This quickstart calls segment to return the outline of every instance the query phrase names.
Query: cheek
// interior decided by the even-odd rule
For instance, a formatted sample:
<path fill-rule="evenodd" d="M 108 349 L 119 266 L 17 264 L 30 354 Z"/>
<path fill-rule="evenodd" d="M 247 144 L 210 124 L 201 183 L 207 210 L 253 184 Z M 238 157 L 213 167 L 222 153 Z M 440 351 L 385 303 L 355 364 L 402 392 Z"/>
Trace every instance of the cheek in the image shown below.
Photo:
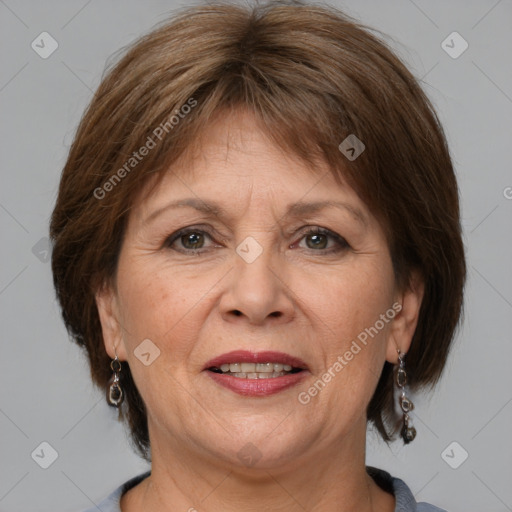
<path fill-rule="evenodd" d="M 202 287 L 198 285 L 198 281 L 184 278 L 180 271 L 149 263 L 151 259 L 141 256 L 120 261 L 118 272 L 118 289 L 121 302 L 121 312 L 128 336 L 132 338 L 149 337 L 153 336 L 157 340 L 163 337 L 193 306 L 201 297 Z"/>
<path fill-rule="evenodd" d="M 131 371 L 137 387 L 151 411 L 156 409 L 161 401 L 168 403 L 172 396 L 180 391 L 181 387 L 176 381 L 175 369 L 183 367 L 193 345 L 193 338 L 197 336 L 198 322 L 191 322 L 198 300 L 205 294 L 204 290 L 195 283 L 187 282 L 179 272 L 154 266 L 145 266 L 143 257 L 138 262 L 130 261 L 120 265 L 118 271 L 118 293 L 120 300 L 123 329 L 122 334 Z M 146 353 L 151 354 L 145 359 L 142 355 Z"/>
<path fill-rule="evenodd" d="M 148 264 L 148 259 L 138 257 L 120 263 L 118 277 L 118 289 L 121 302 L 121 311 L 123 326 L 123 338 L 133 363 L 138 363 L 134 359 L 134 351 L 143 340 L 150 339 L 160 350 L 159 362 L 164 363 L 166 368 L 178 368 L 193 352 L 198 342 L 199 335 L 209 310 L 212 306 L 211 302 L 220 279 L 225 271 L 200 273 L 187 271 L 179 267 L 171 267 L 163 262 Z"/>
<path fill-rule="evenodd" d="M 316 332 L 317 350 L 324 353 L 323 367 L 316 369 L 314 376 L 308 387 L 300 388 L 302 400 L 310 400 L 309 405 L 316 408 L 317 414 L 324 414 L 327 419 L 327 429 L 336 432 L 344 425 L 352 425 L 365 414 L 366 408 L 376 387 L 385 360 L 387 335 L 393 316 L 392 303 L 393 299 L 394 283 L 391 271 L 385 264 L 366 261 L 364 265 L 355 265 L 342 272 L 337 269 L 336 273 L 323 280 L 311 279 L 303 289 L 303 293 L 308 288 L 317 292 L 304 294 L 303 299 L 316 314 L 310 318 Z M 387 321 L 381 320 L 382 314 Z"/>
<path fill-rule="evenodd" d="M 171 325 L 169 315 L 164 315 L 163 311 L 176 311 L 179 304 L 174 295 L 170 292 L 157 275 L 149 280 L 147 274 L 134 271 L 130 275 L 119 288 L 119 295 L 122 301 L 121 306 L 121 313 L 125 330 L 124 335 L 131 345 L 145 338 L 155 339 L 155 343 Z"/>
<path fill-rule="evenodd" d="M 335 375 L 332 395 L 326 394 L 326 404 L 343 408 L 345 413 L 357 416 L 361 410 L 360 403 L 368 403 L 377 384 L 385 360 L 388 334 L 394 314 L 392 307 L 394 292 L 394 278 L 390 260 L 383 258 L 361 266 L 355 271 L 341 275 L 325 303 L 326 309 L 330 304 L 335 305 L 330 307 L 332 329 L 338 336 L 336 342 L 329 347 L 329 366 Z M 332 366 L 335 362 L 339 363 L 336 368 L 339 371 L 333 371 Z"/>
<path fill-rule="evenodd" d="M 328 352 L 339 351 L 345 349 L 347 345 L 361 333 L 373 326 L 379 319 L 381 314 L 385 314 L 392 306 L 394 283 L 390 261 L 384 257 L 380 259 L 374 258 L 361 258 L 342 268 L 336 268 L 328 272 L 310 273 L 306 282 L 301 276 L 302 282 L 295 287 L 300 302 L 304 304 L 304 312 L 324 335 L 318 342 L 330 344 Z M 389 323 L 382 327 L 380 321 L 378 327 L 385 335 Z"/>

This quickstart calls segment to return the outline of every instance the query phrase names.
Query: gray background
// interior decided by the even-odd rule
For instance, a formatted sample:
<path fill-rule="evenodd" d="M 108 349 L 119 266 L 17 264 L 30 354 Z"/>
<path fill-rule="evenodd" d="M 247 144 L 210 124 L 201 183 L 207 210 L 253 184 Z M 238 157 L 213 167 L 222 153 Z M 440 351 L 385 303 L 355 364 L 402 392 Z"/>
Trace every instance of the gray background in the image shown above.
<path fill-rule="evenodd" d="M 77 511 L 93 505 L 119 484 L 147 467 L 130 449 L 125 432 L 99 391 L 90 384 L 87 362 L 76 346 L 68 341 L 54 296 L 47 248 L 48 219 L 55 199 L 61 169 L 81 114 L 98 84 L 107 58 L 166 17 L 170 9 L 184 4 L 170 1 L 30 1 L 0 0 L 0 70 L 1 160 L 0 221 L 1 230 L 0 303 L 2 339 L 0 365 L 0 512 Z M 417 440 L 406 448 L 397 443 L 388 448 L 371 431 L 368 436 L 368 462 L 405 479 L 418 499 L 437 503 L 452 511 L 512 511 L 512 342 L 512 288 L 511 259 L 512 177 L 510 162 L 512 103 L 512 1 L 453 1 L 399 0 L 387 1 L 332 1 L 354 16 L 394 37 L 392 44 L 424 84 L 444 123 L 460 182 L 469 271 L 465 319 L 443 379 L 434 394 L 415 397 Z M 30 46 L 42 31 L 50 33 L 60 46 L 48 59 L 42 59 Z M 459 58 L 451 58 L 440 44 L 455 30 L 470 44 Z M 47 470 L 37 465 L 51 454 L 37 447 L 46 440 L 59 455 Z M 453 40 L 454 51 L 461 48 L 461 41 Z M 462 464 L 464 450 L 470 455 Z"/>

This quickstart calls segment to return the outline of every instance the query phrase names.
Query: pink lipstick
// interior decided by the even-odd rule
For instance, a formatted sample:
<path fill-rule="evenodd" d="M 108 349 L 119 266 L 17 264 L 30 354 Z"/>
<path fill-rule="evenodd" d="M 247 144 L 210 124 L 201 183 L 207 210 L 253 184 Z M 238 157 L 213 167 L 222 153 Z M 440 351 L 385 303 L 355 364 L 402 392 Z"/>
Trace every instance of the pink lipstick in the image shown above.
<path fill-rule="evenodd" d="M 248 396 L 268 396 L 289 388 L 299 383 L 309 372 L 306 364 L 300 359 L 285 353 L 272 351 L 254 352 L 239 350 L 223 354 L 207 362 L 204 369 L 215 382 L 241 395 Z"/>

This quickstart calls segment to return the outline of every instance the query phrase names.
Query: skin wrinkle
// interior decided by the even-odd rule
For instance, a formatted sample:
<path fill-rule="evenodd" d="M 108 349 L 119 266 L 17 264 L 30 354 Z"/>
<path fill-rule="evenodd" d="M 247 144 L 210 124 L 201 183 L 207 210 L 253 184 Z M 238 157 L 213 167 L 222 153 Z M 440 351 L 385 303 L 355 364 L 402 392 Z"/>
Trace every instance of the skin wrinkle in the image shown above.
<path fill-rule="evenodd" d="M 330 6 L 292 5 L 278 0 L 255 5 L 215 4 L 185 8 L 123 50 L 105 73 L 79 124 L 63 169 L 49 230 L 53 282 L 67 332 L 87 356 L 93 383 L 103 392 L 109 389 L 114 345 L 122 360 L 123 417 L 136 453 L 153 465 L 152 477 L 131 491 L 122 504 L 123 511 L 173 509 L 245 510 L 260 506 L 271 509 L 331 511 L 333 502 L 363 512 L 364 475 L 364 415 L 385 442 L 392 441 L 400 431 L 393 367 L 397 362 L 396 347 L 406 351 L 410 393 L 432 389 L 442 373 L 461 318 L 466 268 L 457 182 L 447 141 L 435 109 L 418 80 L 384 40 L 388 37 Z M 247 400 L 215 386 L 201 370 L 207 359 L 234 348 L 279 349 L 306 359 L 312 370 L 303 386 L 313 385 L 340 359 L 344 368 L 307 404 L 297 408 L 298 390 L 259 400 Z M 231 215 L 231 219 L 207 218 L 187 210 L 165 214 L 149 229 L 127 232 L 128 220 L 134 227 L 146 212 L 173 199 L 190 197 L 218 201 Z M 363 233 L 348 214 L 327 210 L 292 220 L 283 216 L 287 203 L 326 198 L 349 201 L 372 213 L 368 218 L 371 229 Z M 217 246 L 202 254 L 177 253 L 164 242 L 177 229 L 197 223 L 207 225 Z M 353 248 L 329 255 L 306 250 L 298 232 L 308 224 L 322 226 L 345 236 Z M 392 304 L 404 307 L 356 356 L 347 351 L 354 335 L 365 332 Z M 249 265 L 234 250 L 246 236 L 256 236 L 264 252 Z M 159 358 L 144 369 L 133 351 L 147 337 L 162 350 Z M 249 439 L 264 455 L 255 468 L 244 468 L 236 454 Z M 351 134 L 364 144 L 364 152 L 352 162 L 343 148 Z M 147 483 L 163 492 L 161 497 L 150 494 L 143 500 L 141 491 Z M 250 66 L 238 46 L 249 30 L 254 37 L 246 40 Z M 395 276 L 388 274 L 389 246 L 392 250 Z M 374 510 L 392 510 L 377 499 L 372 503 Z M 240 111 L 253 116 L 244 125 Z M 376 389 L 368 405 L 366 401 L 370 388 Z M 379 229 L 386 230 L 388 249 Z"/>
<path fill-rule="evenodd" d="M 421 295 L 397 290 L 385 234 L 352 189 L 338 186 L 328 174 L 320 182 L 310 168 L 270 144 L 247 112 L 217 120 L 204 140 L 205 153 L 217 158 L 197 159 L 187 166 L 186 184 L 175 176 L 179 168 L 168 174 L 150 196 L 133 207 L 119 261 L 116 293 L 97 297 L 107 351 L 111 351 L 112 340 L 119 340 L 117 351 L 121 360 L 127 360 L 147 409 L 152 453 L 152 475 L 122 496 L 122 512 L 145 509 L 165 510 L 169 503 L 186 510 L 209 494 L 205 510 L 251 510 L 250 503 L 274 510 L 299 511 L 382 510 L 393 511 L 395 498 L 380 489 L 365 472 L 366 407 L 376 386 L 384 361 L 396 361 L 396 345 L 406 351 L 414 330 Z M 238 348 L 283 351 L 304 359 L 311 370 L 304 383 L 269 397 L 245 398 L 215 384 L 203 369 L 206 360 Z M 168 210 L 152 223 L 143 223 L 145 216 L 161 204 L 191 196 L 189 191 L 206 200 L 214 198 L 232 215 L 222 223 L 228 234 L 224 245 L 210 248 L 201 255 L 181 254 L 161 244 L 171 231 L 206 222 L 202 215 L 193 209 Z M 289 234 L 303 223 L 302 216 L 289 224 L 282 209 L 300 199 L 304 201 L 335 200 L 357 205 L 368 216 L 367 230 L 349 214 L 333 208 L 310 214 L 307 224 L 323 226 L 345 237 L 355 248 L 321 256 L 317 250 L 288 246 L 302 236 Z M 306 407 L 298 402 L 297 395 L 318 379 L 364 328 L 372 325 L 396 300 L 405 307 Z M 233 249 L 248 235 L 259 241 L 264 252 L 248 265 Z M 141 340 L 150 338 L 162 353 L 149 367 L 140 364 L 133 354 Z M 255 468 L 246 468 L 236 454 L 250 441 L 263 455 Z M 239 133 L 243 144 L 226 144 Z M 245 167 L 243 178 L 238 174 L 242 161 Z M 213 225 L 222 221 L 208 217 Z M 306 469 L 315 466 L 315 476 Z"/>
<path fill-rule="evenodd" d="M 215 202 L 211 201 L 207 202 L 203 200 L 194 198 L 186 198 L 171 202 L 157 209 L 150 214 L 143 220 L 143 224 L 149 224 L 160 215 L 170 210 L 182 207 L 189 207 L 197 210 L 215 217 L 224 218 L 228 217 L 228 212 Z M 349 204 L 330 201 L 319 201 L 311 203 L 300 201 L 289 205 L 286 209 L 285 216 L 291 216 L 300 217 L 327 207 L 334 207 L 348 210 L 352 215 L 366 227 L 369 225 L 365 215 L 358 209 Z"/>

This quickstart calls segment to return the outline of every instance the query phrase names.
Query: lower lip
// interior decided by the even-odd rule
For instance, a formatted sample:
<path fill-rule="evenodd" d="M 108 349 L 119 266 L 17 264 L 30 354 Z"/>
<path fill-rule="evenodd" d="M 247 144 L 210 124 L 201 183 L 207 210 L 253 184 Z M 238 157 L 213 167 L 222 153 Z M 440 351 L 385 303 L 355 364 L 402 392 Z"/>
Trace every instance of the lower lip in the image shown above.
<path fill-rule="evenodd" d="M 305 378 L 307 372 L 304 369 L 300 372 L 272 378 L 262 379 L 254 379 L 235 377 L 231 375 L 217 373 L 206 370 L 209 376 L 217 383 L 243 396 L 268 396 L 285 390 L 296 385 Z"/>

